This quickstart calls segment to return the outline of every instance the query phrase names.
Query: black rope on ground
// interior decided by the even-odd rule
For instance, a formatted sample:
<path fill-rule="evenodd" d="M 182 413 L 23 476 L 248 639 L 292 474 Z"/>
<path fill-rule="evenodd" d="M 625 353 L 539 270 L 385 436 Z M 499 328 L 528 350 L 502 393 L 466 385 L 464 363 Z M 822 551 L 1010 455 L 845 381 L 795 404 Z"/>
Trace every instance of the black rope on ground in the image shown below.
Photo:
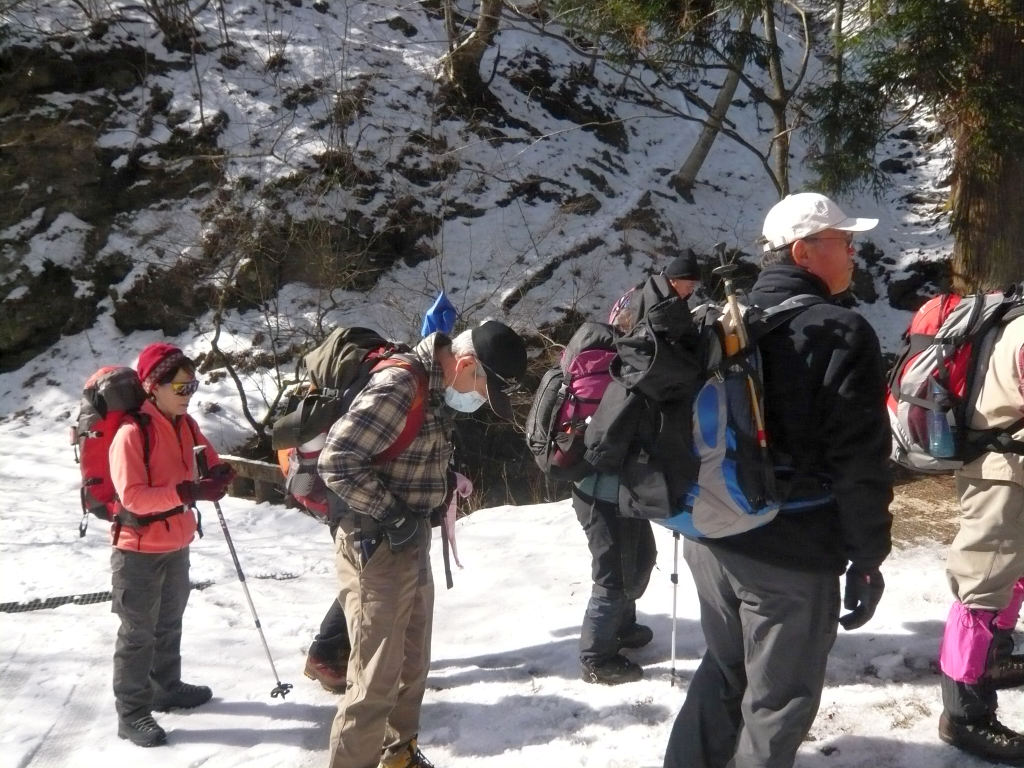
<path fill-rule="evenodd" d="M 112 600 L 112 591 L 107 591 L 55 597 L 44 600 L 37 598 L 32 601 L 0 603 L 0 613 L 18 613 L 55 608 L 66 604 L 87 605 L 105 602 Z M 190 585 L 193 590 L 203 590 L 213 585 L 213 580 L 194 582 Z"/>

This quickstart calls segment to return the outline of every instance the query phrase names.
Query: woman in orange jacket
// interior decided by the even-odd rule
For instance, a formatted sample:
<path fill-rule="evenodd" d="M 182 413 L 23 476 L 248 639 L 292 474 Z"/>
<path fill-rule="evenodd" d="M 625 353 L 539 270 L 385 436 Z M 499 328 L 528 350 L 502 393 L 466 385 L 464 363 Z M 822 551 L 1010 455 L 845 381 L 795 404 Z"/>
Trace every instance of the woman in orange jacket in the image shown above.
<path fill-rule="evenodd" d="M 166 743 L 166 732 L 153 720 L 152 711 L 197 707 L 211 699 L 211 688 L 181 682 L 180 644 L 183 612 L 189 595 L 189 546 L 198 530 L 202 536 L 194 505 L 197 500 L 220 500 L 235 474 L 219 457 L 186 410 L 197 387 L 194 364 L 179 348 L 158 342 L 143 349 L 136 368 L 148 398 L 139 411 L 139 419 L 125 419 L 112 441 L 109 454 L 111 476 L 121 507 L 112 531 L 112 558 L 113 611 L 121 620 L 115 649 L 113 685 L 119 722 L 118 735 L 146 748 Z M 204 445 L 211 471 L 205 480 L 198 477 L 193 448 Z"/>

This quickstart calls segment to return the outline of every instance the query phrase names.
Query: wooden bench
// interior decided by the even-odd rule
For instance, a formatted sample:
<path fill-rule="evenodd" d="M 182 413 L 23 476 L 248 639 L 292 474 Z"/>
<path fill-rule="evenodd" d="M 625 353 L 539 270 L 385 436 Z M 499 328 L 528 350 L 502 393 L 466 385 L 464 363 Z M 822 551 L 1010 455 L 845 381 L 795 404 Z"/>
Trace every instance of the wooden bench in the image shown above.
<path fill-rule="evenodd" d="M 284 492 L 284 477 L 278 464 L 238 456 L 221 454 L 220 458 L 231 465 L 237 474 L 236 478 L 228 489 L 228 494 L 235 497 L 253 498 L 257 502 L 271 501 L 280 502 Z"/>

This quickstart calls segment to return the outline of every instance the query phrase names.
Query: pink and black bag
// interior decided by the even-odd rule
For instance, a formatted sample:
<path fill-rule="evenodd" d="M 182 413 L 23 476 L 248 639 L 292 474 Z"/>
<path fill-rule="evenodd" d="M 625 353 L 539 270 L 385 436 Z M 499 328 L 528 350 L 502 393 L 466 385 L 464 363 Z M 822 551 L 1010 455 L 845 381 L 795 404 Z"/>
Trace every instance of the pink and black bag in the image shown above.
<path fill-rule="evenodd" d="M 555 480 L 578 481 L 594 470 L 584 459 L 584 435 L 591 416 L 596 411 L 611 380 L 609 367 L 616 354 L 615 333 L 612 327 L 603 323 L 589 322 L 583 324 L 570 340 L 562 356 L 560 365 L 548 371 L 540 382 L 526 423 L 527 443 L 539 468 Z"/>

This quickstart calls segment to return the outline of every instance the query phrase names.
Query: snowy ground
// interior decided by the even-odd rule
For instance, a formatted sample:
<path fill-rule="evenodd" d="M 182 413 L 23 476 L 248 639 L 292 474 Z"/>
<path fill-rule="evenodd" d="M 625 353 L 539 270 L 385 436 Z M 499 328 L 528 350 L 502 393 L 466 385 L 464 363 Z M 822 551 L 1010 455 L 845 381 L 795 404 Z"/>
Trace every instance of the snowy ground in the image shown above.
<path fill-rule="evenodd" d="M 271 700 L 272 676 L 212 509 L 205 509 L 206 537 L 192 547 L 192 580 L 215 582 L 192 596 L 186 615 L 183 653 L 186 679 L 211 685 L 216 699 L 198 711 L 159 717 L 169 732 L 169 748 L 144 753 L 117 738 L 110 681 L 116 621 L 107 603 L 0 615 L 0 767 L 70 766 L 115 768 L 158 759 L 161 766 L 323 766 L 336 699 L 302 676 L 303 655 L 336 588 L 328 533 L 322 526 L 290 509 L 229 498 L 222 504 L 280 675 L 296 687 L 286 701 Z M 550 505 L 482 510 L 460 524 L 458 543 L 465 570 L 455 572 L 455 590 L 438 590 L 431 676 L 423 710 L 421 741 L 438 766 L 535 766 L 643 767 L 659 765 L 672 721 L 703 648 L 693 588 L 684 566 L 679 589 L 678 687 L 670 686 L 670 653 L 672 538 L 658 528 L 659 570 L 639 606 L 642 620 L 655 629 L 655 642 L 631 655 L 647 669 L 644 681 L 615 688 L 590 686 L 579 679 L 576 652 L 580 620 L 589 592 L 589 562 L 584 538 L 566 501 Z M 841 634 L 831 658 L 821 712 L 796 764 L 802 768 L 954 768 L 981 766 L 939 743 L 935 734 L 940 702 L 934 659 L 949 600 L 942 576 L 943 550 L 938 544 L 896 552 L 884 568 L 889 587 L 877 617 L 861 631 Z M 0 426 L 0 491 L 6 503 L 0 514 L 0 603 L 109 589 L 108 545 L 101 525 L 94 524 L 85 539 L 77 538 L 76 469 L 63 439 L 64 411 L 54 406 L 28 420 L 10 414 Z M 1009 725 L 1021 729 L 1022 694 L 1004 692 L 1002 711 Z M 435 547 L 435 573 L 440 573 L 440 547 Z"/>

